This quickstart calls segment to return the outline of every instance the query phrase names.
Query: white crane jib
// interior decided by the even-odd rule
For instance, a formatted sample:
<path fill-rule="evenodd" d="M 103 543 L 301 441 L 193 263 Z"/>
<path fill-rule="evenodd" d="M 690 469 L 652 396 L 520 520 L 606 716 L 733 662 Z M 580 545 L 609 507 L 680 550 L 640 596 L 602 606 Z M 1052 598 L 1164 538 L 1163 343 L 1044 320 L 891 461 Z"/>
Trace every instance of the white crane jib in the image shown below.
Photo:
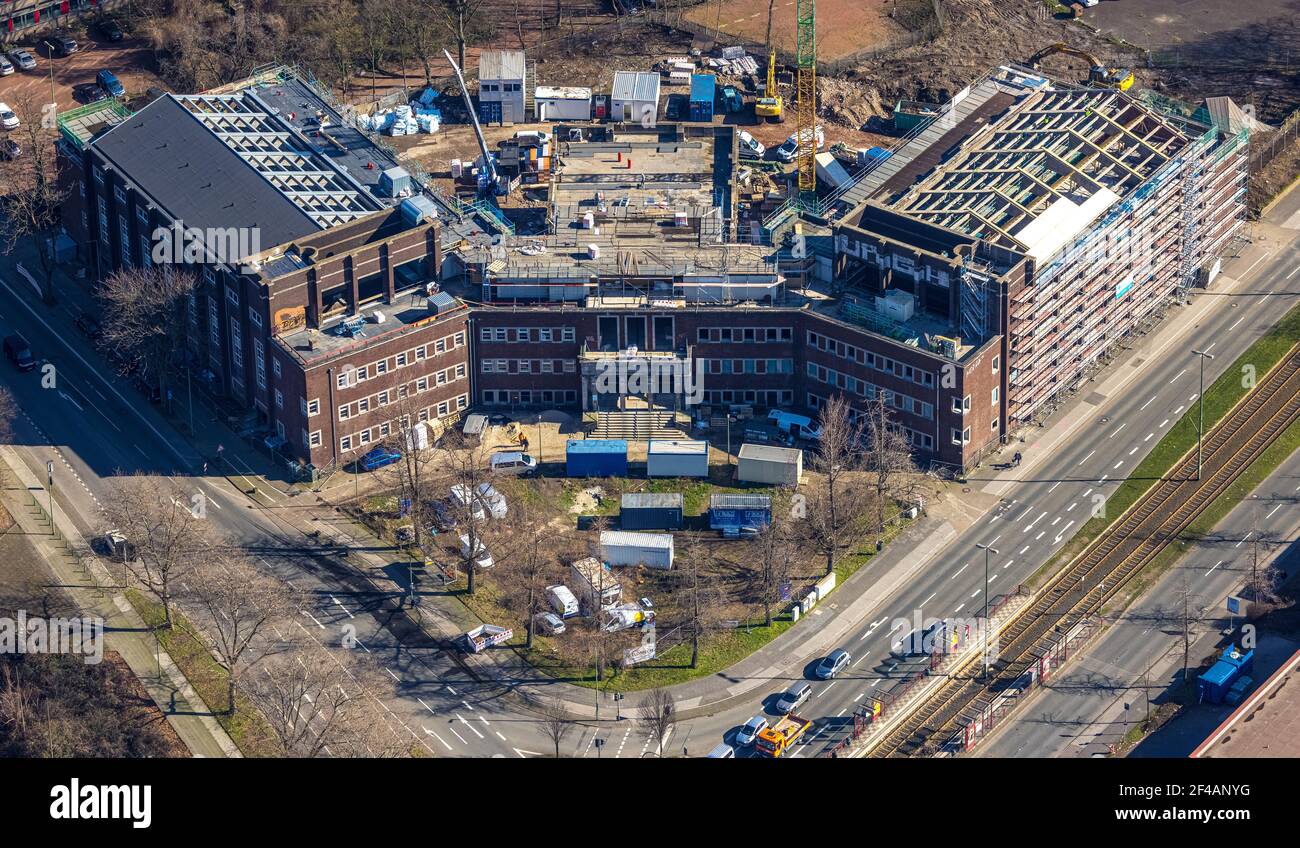
<path fill-rule="evenodd" d="M 488 182 L 493 192 L 499 191 L 498 174 L 495 159 L 490 153 L 461 70 L 448 51 L 444 50 L 445 55 L 455 74 L 461 89 L 468 112 L 470 116 L 488 175 Z"/>

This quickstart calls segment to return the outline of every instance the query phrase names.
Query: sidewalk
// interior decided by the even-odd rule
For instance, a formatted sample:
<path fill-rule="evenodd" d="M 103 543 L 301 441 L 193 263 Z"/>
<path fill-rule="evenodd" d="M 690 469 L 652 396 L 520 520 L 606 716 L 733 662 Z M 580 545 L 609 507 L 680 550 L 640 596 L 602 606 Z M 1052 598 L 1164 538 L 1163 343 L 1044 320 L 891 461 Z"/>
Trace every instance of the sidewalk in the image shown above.
<path fill-rule="evenodd" d="M 241 757 L 238 749 L 165 651 L 161 650 L 139 615 L 119 591 L 111 595 L 103 588 L 116 585 L 108 571 L 95 558 L 82 559 L 66 540 L 80 536 L 62 515 L 55 515 L 56 534 L 51 534 L 49 515 L 32 494 L 43 492 L 43 487 L 10 445 L 0 445 L 0 471 L 5 483 L 0 492 L 0 499 L 50 568 L 61 587 L 85 614 L 103 617 L 106 647 L 120 654 L 144 686 L 194 757 Z"/>

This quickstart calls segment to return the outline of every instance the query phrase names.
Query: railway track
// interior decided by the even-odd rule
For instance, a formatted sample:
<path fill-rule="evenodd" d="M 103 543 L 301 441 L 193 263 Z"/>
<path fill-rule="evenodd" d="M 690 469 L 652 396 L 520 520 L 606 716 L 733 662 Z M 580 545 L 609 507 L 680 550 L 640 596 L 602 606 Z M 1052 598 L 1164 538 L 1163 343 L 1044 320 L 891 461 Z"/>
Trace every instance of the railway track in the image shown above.
<path fill-rule="evenodd" d="M 1089 616 L 1095 616 L 1123 585 L 1170 544 L 1292 423 L 1300 418 L 1300 349 L 1297 345 L 1205 438 L 1202 480 L 1196 481 L 1196 451 L 1181 460 L 1170 475 L 1151 488 L 1118 520 L 1045 585 L 1036 598 L 1012 619 L 999 635 L 999 654 L 986 682 L 964 674 L 960 666 L 940 688 L 870 750 L 870 757 L 930 755 L 957 732 L 956 721 L 964 714 L 980 710 L 1016 682 L 1045 653 L 1058 636 Z M 977 657 L 964 666 L 978 670 Z"/>

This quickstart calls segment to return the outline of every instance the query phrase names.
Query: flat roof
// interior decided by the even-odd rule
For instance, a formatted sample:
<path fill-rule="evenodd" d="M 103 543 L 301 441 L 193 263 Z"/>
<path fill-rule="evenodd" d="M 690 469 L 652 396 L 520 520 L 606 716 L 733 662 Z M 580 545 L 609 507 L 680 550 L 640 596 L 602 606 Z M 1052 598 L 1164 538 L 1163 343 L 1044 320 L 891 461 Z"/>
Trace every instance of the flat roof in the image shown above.
<path fill-rule="evenodd" d="M 611 530 L 600 532 L 600 545 L 606 545 L 673 549 L 673 536 L 669 533 L 650 533 Z"/>
<path fill-rule="evenodd" d="M 660 88 L 661 76 L 655 72 L 648 72 L 616 71 L 614 77 L 612 88 L 612 100 L 625 101 L 644 101 L 657 103 Z"/>
<path fill-rule="evenodd" d="M 481 51 L 479 59 L 479 80 L 524 80 L 526 72 L 526 63 L 525 52 L 521 50 L 508 50 L 486 49 Z"/>
<path fill-rule="evenodd" d="M 376 303 L 363 306 L 356 316 L 338 315 L 322 321 L 319 329 L 303 328 L 275 337 L 281 345 L 306 366 L 310 367 L 362 347 L 368 347 L 415 329 L 446 320 L 468 310 L 464 304 L 456 300 L 454 308 L 431 312 L 428 307 L 428 296 L 421 291 L 401 295 L 391 304 Z M 376 312 L 383 314 L 384 321 L 378 324 L 371 319 Z M 345 325 L 352 330 L 348 333 L 342 332 Z"/>
<path fill-rule="evenodd" d="M 588 87 L 562 87 L 544 86 L 538 85 L 535 90 L 535 99 L 571 100 L 590 100 L 592 96 L 592 89 Z"/>
<path fill-rule="evenodd" d="M 700 440 L 673 440 L 651 439 L 648 445 L 648 454 L 699 455 L 708 453 L 708 442 Z"/>
<path fill-rule="evenodd" d="M 794 464 L 802 459 L 802 450 L 795 448 L 788 448 L 752 443 L 743 443 L 738 454 L 739 459 L 751 459 L 759 461 L 778 462 L 788 464 Z"/>
<path fill-rule="evenodd" d="M 1300 758 L 1300 650 L 1297 650 L 1268 680 L 1256 686 L 1236 710 L 1191 754 L 1191 758 Z"/>
<path fill-rule="evenodd" d="M 571 439 L 566 441 L 566 452 L 575 453 L 605 453 L 620 452 L 626 454 L 628 447 L 627 440 L 603 439 Z"/>
<path fill-rule="evenodd" d="M 620 506 L 622 510 L 631 509 L 659 508 L 682 509 L 684 502 L 684 496 L 679 493 L 626 493 L 621 496 Z"/>

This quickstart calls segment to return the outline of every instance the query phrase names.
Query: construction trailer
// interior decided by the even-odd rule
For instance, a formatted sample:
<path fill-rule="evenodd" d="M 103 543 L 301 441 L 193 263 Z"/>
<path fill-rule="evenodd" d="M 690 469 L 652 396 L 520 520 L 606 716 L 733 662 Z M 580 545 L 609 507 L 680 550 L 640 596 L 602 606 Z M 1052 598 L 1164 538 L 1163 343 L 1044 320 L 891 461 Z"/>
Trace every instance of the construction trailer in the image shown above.
<path fill-rule="evenodd" d="M 1240 651 L 1235 644 L 1226 648 L 1218 661 L 1198 678 L 1198 696 L 1200 701 L 1215 704 L 1221 703 L 1237 681 L 1244 675 L 1248 675 L 1253 670 L 1253 650 Z"/>
<path fill-rule="evenodd" d="M 619 531 L 602 531 L 600 538 L 600 544 L 603 560 L 611 566 L 624 566 L 643 565 L 648 568 L 659 570 L 668 570 L 672 568 L 674 552 L 673 536 L 669 533 L 662 534 Z"/>
<path fill-rule="evenodd" d="M 657 118 L 660 93 L 661 78 L 659 74 L 651 72 L 636 72 L 620 71 L 615 73 L 610 102 L 610 119 L 617 122 L 640 123 L 647 118 L 653 120 Z"/>
<path fill-rule="evenodd" d="M 768 485 L 797 486 L 802 482 L 803 468 L 803 452 L 796 448 L 785 448 L 768 445 L 744 443 L 739 451 L 736 477 L 738 481 Z"/>
<path fill-rule="evenodd" d="M 589 614 L 612 605 L 618 604 L 621 600 L 621 585 L 610 571 L 609 567 L 594 557 L 586 557 L 575 561 L 570 566 L 570 576 L 573 587 L 583 609 Z"/>
<path fill-rule="evenodd" d="M 717 94 L 716 77 L 711 74 L 694 74 L 691 78 L 689 101 L 689 120 L 693 122 L 712 122 L 714 115 L 714 106 Z"/>
<path fill-rule="evenodd" d="M 627 476 L 627 440 L 606 439 L 576 439 L 566 441 L 566 475 L 570 477 L 596 477 Z"/>
<path fill-rule="evenodd" d="M 771 523 L 771 497 L 766 495 L 752 495 L 719 493 L 710 496 L 709 519 L 711 529 L 719 530 L 728 535 L 735 534 L 748 530 L 758 530 Z"/>
<path fill-rule="evenodd" d="M 683 509 L 684 499 L 681 493 L 629 493 L 621 496 L 620 527 L 624 530 L 681 530 L 684 521 Z"/>
<path fill-rule="evenodd" d="M 593 102 L 592 89 L 585 87 L 566 87 L 536 86 L 534 97 L 536 120 L 540 122 L 557 121 L 589 121 L 592 116 Z"/>
<path fill-rule="evenodd" d="M 648 444 L 647 463 L 647 477 L 707 477 L 709 473 L 709 442 L 698 440 L 663 440 L 651 439 Z"/>
<path fill-rule="evenodd" d="M 527 87 L 526 54 L 521 50 L 482 50 L 479 61 L 479 115 L 482 122 L 506 125 L 526 121 L 525 102 Z"/>

